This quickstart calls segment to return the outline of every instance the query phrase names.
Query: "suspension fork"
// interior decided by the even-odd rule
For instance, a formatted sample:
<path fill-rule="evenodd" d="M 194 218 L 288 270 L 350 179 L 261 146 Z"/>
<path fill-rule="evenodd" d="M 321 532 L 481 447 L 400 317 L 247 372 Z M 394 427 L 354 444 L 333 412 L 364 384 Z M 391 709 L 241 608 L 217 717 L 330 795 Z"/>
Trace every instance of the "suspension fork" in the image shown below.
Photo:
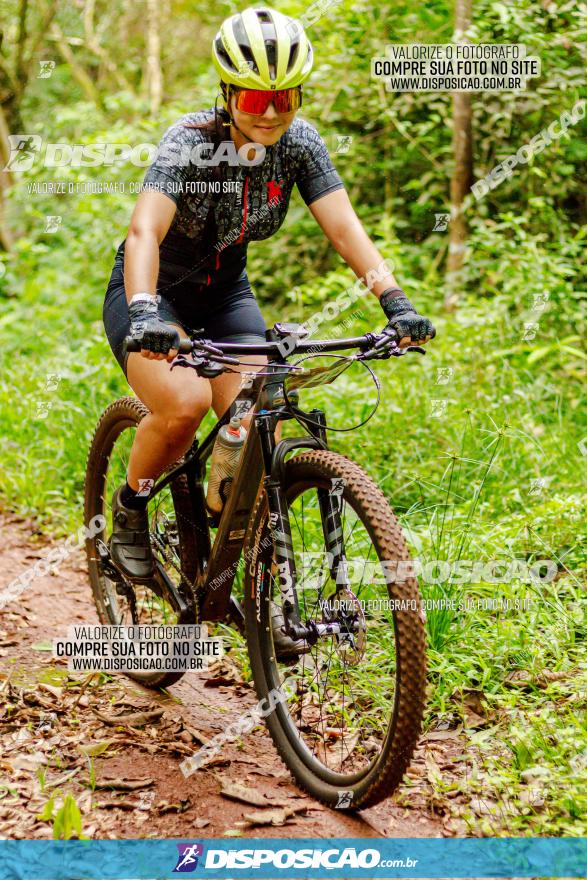
<path fill-rule="evenodd" d="M 268 502 L 269 526 L 273 541 L 275 559 L 278 570 L 278 584 L 282 599 L 283 612 L 286 632 L 295 639 L 299 637 L 293 634 L 302 628 L 305 634 L 306 628 L 301 626 L 296 587 L 297 577 L 289 517 L 283 490 L 282 467 L 274 467 L 277 447 L 284 448 L 285 440 L 275 445 L 275 429 L 277 420 L 272 413 L 268 412 L 257 416 L 257 421 L 263 453 L 266 476 L 264 482 Z"/>
<path fill-rule="evenodd" d="M 326 553 L 327 562 L 333 582 L 336 586 L 336 594 L 345 589 L 350 589 L 347 563 L 344 542 L 343 528 L 341 515 L 342 501 L 342 493 L 344 489 L 343 479 L 333 479 L 331 489 L 318 488 L 318 496 Z"/>
<path fill-rule="evenodd" d="M 313 436 L 286 439 L 274 444 L 275 418 L 270 412 L 259 416 L 257 420 L 263 453 L 266 477 L 264 483 L 268 501 L 269 519 L 269 526 L 272 536 L 275 559 L 278 571 L 278 584 L 282 600 L 285 633 L 295 640 L 305 639 L 312 644 L 318 639 L 318 632 L 314 624 L 307 626 L 301 623 L 297 591 L 298 579 L 294 555 L 290 521 L 287 502 L 284 491 L 284 470 L 286 453 L 295 448 L 327 448 L 325 431 L 323 427 L 310 429 Z M 317 414 L 323 415 L 320 410 L 312 410 L 312 417 Z"/>
<path fill-rule="evenodd" d="M 350 588 L 343 537 L 344 538 L 341 518 L 342 500 L 342 494 L 344 490 L 344 479 L 332 479 L 331 489 L 318 489 L 319 506 L 326 551 L 326 557 L 332 579 L 336 585 L 336 593 L 345 588 Z M 313 421 L 317 424 L 311 428 L 313 434 L 327 446 L 325 413 L 315 408 L 311 413 Z"/>

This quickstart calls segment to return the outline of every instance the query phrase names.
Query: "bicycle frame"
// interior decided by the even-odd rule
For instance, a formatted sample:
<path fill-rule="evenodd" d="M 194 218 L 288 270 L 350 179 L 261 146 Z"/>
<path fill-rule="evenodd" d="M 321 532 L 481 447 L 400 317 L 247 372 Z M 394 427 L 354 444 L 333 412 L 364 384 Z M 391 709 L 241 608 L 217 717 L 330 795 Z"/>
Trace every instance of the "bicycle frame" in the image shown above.
<path fill-rule="evenodd" d="M 289 521 L 280 504 L 280 493 L 285 455 L 294 448 L 327 448 L 325 415 L 321 410 L 314 409 L 308 414 L 320 427 L 308 425 L 309 435 L 287 438 L 275 443 L 275 429 L 278 421 L 294 418 L 285 407 L 275 407 L 274 400 L 278 398 L 288 371 L 283 366 L 283 362 L 270 362 L 260 371 L 262 375 L 255 374 L 250 389 L 239 394 L 235 400 L 254 400 L 250 425 L 231 490 L 218 520 L 218 528 L 215 540 L 211 546 L 209 527 L 211 523 L 205 502 L 204 485 L 205 464 L 211 453 L 218 432 L 230 419 L 233 402 L 201 443 L 196 438 L 181 463 L 166 474 L 151 490 L 151 499 L 181 473 L 186 474 L 195 519 L 194 526 L 197 534 L 198 574 L 195 589 L 203 592 L 201 619 L 211 621 L 225 620 L 229 612 L 230 598 L 249 519 L 264 478 L 269 496 L 269 508 L 279 515 L 272 520 L 274 535 L 281 536 L 289 531 Z M 286 559 L 289 555 L 281 540 L 275 543 L 277 559 Z M 300 618 L 294 613 L 294 626 Z M 230 347 L 226 344 L 222 346 L 225 351 Z"/>

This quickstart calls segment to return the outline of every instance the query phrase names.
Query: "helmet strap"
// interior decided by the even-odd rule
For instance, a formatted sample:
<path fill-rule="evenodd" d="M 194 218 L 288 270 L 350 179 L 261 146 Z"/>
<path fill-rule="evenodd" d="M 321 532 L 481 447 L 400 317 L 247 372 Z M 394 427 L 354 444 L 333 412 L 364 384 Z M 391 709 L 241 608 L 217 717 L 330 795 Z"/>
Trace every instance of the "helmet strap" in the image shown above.
<path fill-rule="evenodd" d="M 221 81 L 221 88 L 222 94 L 225 104 L 226 111 L 229 117 L 229 122 L 223 122 L 222 124 L 227 127 L 231 125 L 245 137 L 249 143 L 251 143 L 247 134 L 239 128 L 232 114 L 230 103 L 231 95 L 230 84 L 226 84 Z"/>

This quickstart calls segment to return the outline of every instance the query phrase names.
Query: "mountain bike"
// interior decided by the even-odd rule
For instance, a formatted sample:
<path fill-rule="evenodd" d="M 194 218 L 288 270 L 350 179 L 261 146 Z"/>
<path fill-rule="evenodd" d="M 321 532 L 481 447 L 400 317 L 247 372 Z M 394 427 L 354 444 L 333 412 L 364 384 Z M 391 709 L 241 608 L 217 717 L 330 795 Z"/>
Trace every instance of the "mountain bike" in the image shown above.
<path fill-rule="evenodd" d="M 325 804 L 353 809 L 370 806 L 390 795 L 400 782 L 418 741 L 425 700 L 426 662 L 424 618 L 417 581 L 410 571 L 408 548 L 402 529 L 384 494 L 358 464 L 328 448 L 326 412 L 318 407 L 306 412 L 299 403 L 307 389 L 333 382 L 358 361 L 375 377 L 378 403 L 380 386 L 367 361 L 402 356 L 419 347 L 399 348 L 394 332 L 318 341 L 306 339 L 302 325 L 279 323 L 267 331 L 265 344 L 214 343 L 195 334 L 184 340 L 170 368 L 189 368 L 209 377 L 240 364 L 238 354 L 267 355 L 268 364 L 257 372 L 243 373 L 240 394 L 201 443 L 196 437 L 188 451 L 159 477 L 151 491 L 148 510 L 155 574 L 148 584 L 135 585 L 119 572 L 110 559 L 108 537 L 111 532 L 110 499 L 114 488 L 124 480 L 134 429 L 149 411 L 137 398 L 125 397 L 109 405 L 98 422 L 88 455 L 85 494 L 85 522 L 100 514 L 107 519 L 103 530 L 87 540 L 89 574 L 100 621 L 111 624 L 233 622 L 244 631 L 257 696 L 272 708 L 264 718 L 278 753 L 301 787 Z M 253 414 L 233 482 L 224 487 L 224 505 L 220 514 L 209 514 L 205 504 L 206 467 L 217 433 L 235 412 Z M 280 658 L 273 641 L 274 615 L 297 648 L 293 657 Z M 140 673 L 132 677 L 151 687 L 168 686 L 181 677 L 181 673 Z M 303 433 L 277 441 L 275 433 L 278 422 L 296 419 Z M 290 362 L 295 355 L 317 355 L 333 359 L 325 366 L 310 367 Z M 241 554 L 244 562 L 242 603 L 231 596 Z M 127 336 L 127 350 L 140 350 L 137 341 Z"/>

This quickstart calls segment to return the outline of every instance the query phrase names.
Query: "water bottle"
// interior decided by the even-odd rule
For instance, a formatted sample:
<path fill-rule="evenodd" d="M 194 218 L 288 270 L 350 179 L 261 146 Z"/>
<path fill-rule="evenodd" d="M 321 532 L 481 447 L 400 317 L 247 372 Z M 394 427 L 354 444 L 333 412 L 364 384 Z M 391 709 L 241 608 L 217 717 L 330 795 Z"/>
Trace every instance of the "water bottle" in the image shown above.
<path fill-rule="evenodd" d="M 246 430 L 241 424 L 241 419 L 237 416 L 233 416 L 228 425 L 223 425 L 219 431 L 211 455 L 211 462 L 206 499 L 207 506 L 211 513 L 220 513 L 224 505 L 224 501 L 220 493 L 220 486 L 223 480 L 230 479 L 234 476 L 247 434 Z"/>

